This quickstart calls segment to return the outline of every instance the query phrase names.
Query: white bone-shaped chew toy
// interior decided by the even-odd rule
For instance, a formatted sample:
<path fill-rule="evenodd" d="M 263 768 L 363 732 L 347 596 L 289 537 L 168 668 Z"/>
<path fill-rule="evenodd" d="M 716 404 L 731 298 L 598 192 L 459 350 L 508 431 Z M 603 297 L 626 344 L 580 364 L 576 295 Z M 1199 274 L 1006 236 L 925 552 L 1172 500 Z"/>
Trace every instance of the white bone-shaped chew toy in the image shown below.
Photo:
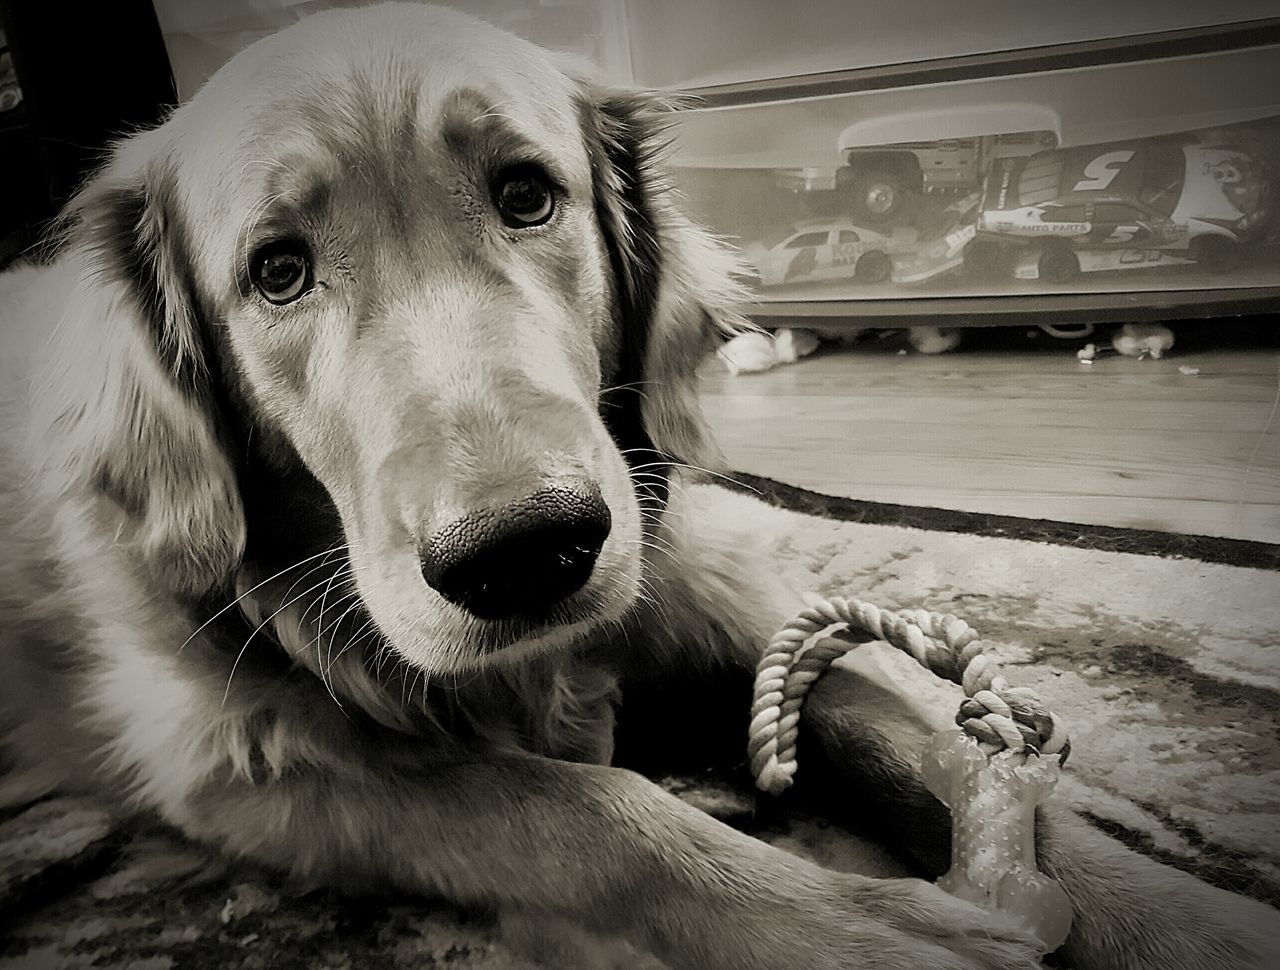
<path fill-rule="evenodd" d="M 922 764 L 924 783 L 952 812 L 952 867 L 937 883 L 956 897 L 1005 913 L 1044 942 L 1046 953 L 1057 949 L 1067 938 L 1072 919 L 1071 903 L 1060 885 L 1037 869 L 1034 832 L 1036 806 L 1048 797 L 1058 780 L 1060 758 L 1056 755 L 1033 756 L 1005 751 L 988 757 L 974 740 L 959 729 L 938 731 L 926 745 Z"/>
<path fill-rule="evenodd" d="M 777 796 L 793 784 L 801 707 L 810 687 L 834 661 L 857 646 L 857 637 L 879 639 L 908 654 L 937 675 L 963 687 L 966 697 L 956 718 L 964 730 L 940 731 L 926 745 L 923 769 L 927 788 L 953 811 L 953 867 L 938 883 L 943 889 L 968 901 L 1001 911 L 1036 935 L 1049 953 L 1064 943 L 1073 918 L 1067 893 L 1036 868 L 1034 829 L 1036 806 L 1050 794 L 1071 744 L 1065 729 L 1032 689 L 1011 687 L 973 629 L 953 615 L 914 610 L 895 613 L 857 599 L 806 597 L 807 607 L 773 637 L 758 663 L 748 743 L 749 763 L 759 789 Z M 856 636 L 844 640 L 818 634 L 839 626 Z"/>

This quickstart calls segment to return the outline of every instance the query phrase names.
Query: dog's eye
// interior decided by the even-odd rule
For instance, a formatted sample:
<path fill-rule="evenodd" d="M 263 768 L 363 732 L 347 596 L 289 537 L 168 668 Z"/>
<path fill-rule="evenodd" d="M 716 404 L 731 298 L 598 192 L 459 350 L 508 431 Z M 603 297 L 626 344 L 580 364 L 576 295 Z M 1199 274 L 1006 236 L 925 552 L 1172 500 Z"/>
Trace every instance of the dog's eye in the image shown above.
<path fill-rule="evenodd" d="M 251 261 L 251 278 L 253 283 L 268 301 L 275 304 L 285 304 L 297 299 L 311 288 L 311 264 L 305 249 L 301 244 L 293 241 L 285 241 L 271 244 L 258 251 Z"/>
<path fill-rule="evenodd" d="M 536 165 L 521 165 L 509 169 L 499 174 L 494 189 L 496 206 L 505 224 L 513 228 L 525 228 L 541 225 L 547 222 L 553 213 L 555 204 L 554 195 L 548 176 Z"/>

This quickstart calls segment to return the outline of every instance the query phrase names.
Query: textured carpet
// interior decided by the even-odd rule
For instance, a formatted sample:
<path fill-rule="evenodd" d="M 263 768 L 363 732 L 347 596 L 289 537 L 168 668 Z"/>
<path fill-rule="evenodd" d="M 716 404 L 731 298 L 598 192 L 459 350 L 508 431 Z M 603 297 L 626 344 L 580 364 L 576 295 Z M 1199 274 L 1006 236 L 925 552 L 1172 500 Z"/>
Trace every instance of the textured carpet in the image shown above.
<path fill-rule="evenodd" d="M 859 596 L 887 607 L 922 606 L 963 616 L 992 644 L 1014 682 L 1035 688 L 1069 724 L 1075 750 L 1058 792 L 1080 813 L 1132 846 L 1216 885 L 1280 906 L 1280 549 L 1267 545 L 951 513 L 832 499 L 745 476 L 747 491 L 705 487 L 702 500 L 723 504 L 760 529 L 795 588 Z M 425 900 L 347 900 L 327 893 L 298 896 L 263 872 L 225 864 L 147 821 L 114 821 L 101 805 L 53 799 L 5 816 L 0 830 L 0 968 L 88 967 L 163 970 L 172 967 L 524 967 L 486 921 Z M 819 820 L 755 814 L 750 795 L 714 781 L 674 778 L 663 781 L 675 793 L 767 840 L 832 865 L 882 873 L 898 871 L 896 862 Z M 881 648 L 880 667 L 921 699 L 936 691 L 941 710 L 953 711 L 954 699 L 906 658 Z"/>

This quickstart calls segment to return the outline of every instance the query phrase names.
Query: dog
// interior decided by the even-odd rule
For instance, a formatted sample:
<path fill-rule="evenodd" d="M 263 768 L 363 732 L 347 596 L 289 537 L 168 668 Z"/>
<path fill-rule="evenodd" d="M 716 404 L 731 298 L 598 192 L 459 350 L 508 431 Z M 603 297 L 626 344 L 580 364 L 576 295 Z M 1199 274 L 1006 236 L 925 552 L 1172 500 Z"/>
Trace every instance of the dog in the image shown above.
<path fill-rule="evenodd" d="M 317 14 L 242 51 L 160 126 L 125 138 L 66 210 L 49 259 L 9 272 L 0 285 L 7 359 L 0 433 L 0 691 L 10 796 L 86 790 L 158 816 L 191 838 L 313 884 L 430 894 L 522 919 L 618 939 L 675 967 L 1021 968 L 1039 965 L 1031 936 L 917 878 L 878 879 L 826 870 L 740 833 L 667 794 L 634 768 L 741 764 L 752 667 L 789 605 L 743 531 L 696 501 L 689 477 L 717 460 L 696 406 L 695 367 L 707 351 L 741 326 L 735 254 L 681 214 L 659 170 L 669 107 L 657 96 L 599 86 L 574 64 L 457 12 L 410 4 Z M 1060 958 L 1077 968 L 1263 967 L 1276 952 L 1276 914 L 1125 850 L 1063 809 L 1049 807 L 1038 825 L 1040 863 L 1069 891 L 1077 916 Z M 933 726 L 905 700 L 856 666 L 831 672 L 806 707 L 808 797 L 847 813 L 848 792 L 926 877 L 946 868 L 948 815 L 921 787 L 914 755 Z M 670 712 L 691 711 L 677 744 Z"/>

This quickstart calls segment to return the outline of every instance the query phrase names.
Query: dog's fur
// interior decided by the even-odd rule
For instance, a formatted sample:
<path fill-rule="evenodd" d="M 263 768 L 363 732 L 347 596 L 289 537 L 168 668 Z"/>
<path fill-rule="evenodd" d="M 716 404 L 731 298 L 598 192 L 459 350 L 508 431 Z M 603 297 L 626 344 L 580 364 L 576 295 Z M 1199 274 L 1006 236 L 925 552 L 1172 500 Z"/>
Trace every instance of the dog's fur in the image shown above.
<path fill-rule="evenodd" d="M 916 879 L 877 880 L 826 871 L 729 829 L 612 762 L 614 735 L 631 765 L 652 765 L 669 749 L 701 764 L 740 762 L 749 669 L 786 607 L 734 525 L 688 503 L 683 470 L 715 460 L 695 407 L 694 367 L 719 334 L 735 328 L 733 261 L 726 248 L 680 216 L 655 169 L 664 116 L 656 98 L 598 88 L 560 58 L 447 10 L 394 6 L 314 17 L 241 53 L 162 126 L 126 139 L 68 209 L 57 254 L 2 281 L 6 368 L 0 446 L 0 675 L 11 797 L 90 788 L 156 813 L 193 838 L 313 881 L 444 894 L 458 901 L 623 937 L 678 967 L 1018 967 L 1034 965 L 1034 949 L 1022 933 Z M 1264 966 L 1276 914 L 1127 852 L 1064 811 L 1049 810 L 1040 825 L 1041 860 L 1071 892 L 1078 917 L 1064 957 L 1077 968 Z M 548 483 L 592 481 L 607 503 L 613 526 L 586 585 L 541 619 L 481 620 L 427 586 L 418 560 L 425 536 L 471 511 L 500 510 Z M 842 669 L 826 679 L 808 709 L 810 754 L 802 789 L 837 792 L 877 815 L 926 875 L 945 867 L 947 818 L 916 779 L 913 754 L 932 726 L 874 680 Z M 489 182 L 503 165 L 538 161 L 558 183 L 555 216 L 539 229 L 506 229 L 495 215 Z M 284 234 L 307 241 L 317 286 L 298 302 L 272 307 L 253 288 L 248 265 L 258 244 Z M 665 727 L 694 693 L 723 700 L 677 742 Z"/>

